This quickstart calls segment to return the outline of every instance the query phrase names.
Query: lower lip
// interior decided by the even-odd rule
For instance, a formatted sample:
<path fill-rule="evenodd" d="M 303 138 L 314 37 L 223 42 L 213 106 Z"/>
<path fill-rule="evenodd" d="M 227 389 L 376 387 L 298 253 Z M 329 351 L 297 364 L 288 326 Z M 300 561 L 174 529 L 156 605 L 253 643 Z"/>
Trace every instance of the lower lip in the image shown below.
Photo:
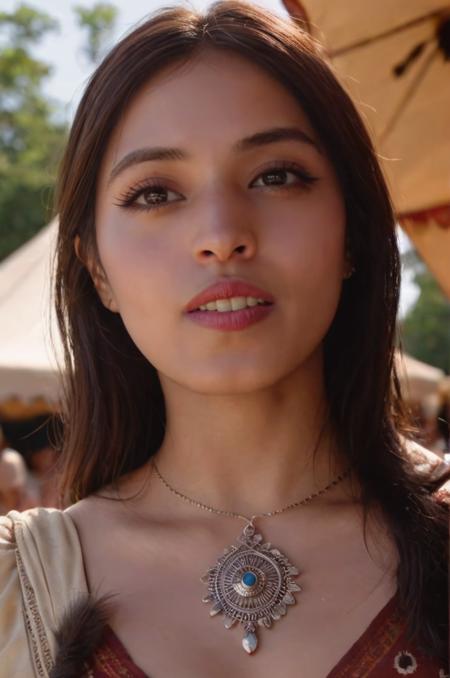
<path fill-rule="evenodd" d="M 210 328 L 225 331 L 236 331 L 244 329 L 249 326 L 262 320 L 270 314 L 274 305 L 260 305 L 252 307 L 248 307 L 237 311 L 224 312 L 214 311 L 194 311 L 187 314 L 188 318 L 200 325 Z"/>

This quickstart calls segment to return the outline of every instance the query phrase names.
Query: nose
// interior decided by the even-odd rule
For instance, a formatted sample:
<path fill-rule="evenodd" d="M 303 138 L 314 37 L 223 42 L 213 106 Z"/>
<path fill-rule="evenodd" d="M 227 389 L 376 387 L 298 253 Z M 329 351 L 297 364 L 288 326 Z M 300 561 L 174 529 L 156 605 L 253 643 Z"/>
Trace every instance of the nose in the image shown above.
<path fill-rule="evenodd" d="M 222 263 L 231 260 L 247 260 L 255 256 L 257 246 L 255 233 L 250 215 L 243 204 L 222 192 L 221 196 L 216 194 L 210 198 L 204 210 L 199 214 L 200 220 L 200 226 L 196 234 L 193 246 L 193 253 L 196 260 L 200 263 L 214 260 Z"/>

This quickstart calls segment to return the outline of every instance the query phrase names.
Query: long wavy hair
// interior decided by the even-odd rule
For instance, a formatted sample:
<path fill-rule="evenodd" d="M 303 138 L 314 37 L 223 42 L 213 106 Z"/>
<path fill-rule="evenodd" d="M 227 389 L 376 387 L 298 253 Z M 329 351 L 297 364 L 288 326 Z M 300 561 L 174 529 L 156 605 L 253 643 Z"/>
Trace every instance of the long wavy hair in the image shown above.
<path fill-rule="evenodd" d="M 205 14 L 181 7 L 159 10 L 116 45 L 93 74 L 76 113 L 60 171 L 56 205 L 59 220 L 54 301 L 66 355 L 64 408 L 63 493 L 72 501 L 83 498 L 145 463 L 159 448 L 164 437 L 165 404 L 157 372 L 132 341 L 119 315 L 109 312 L 100 301 L 89 274 L 74 251 L 74 238 L 79 234 L 81 261 L 97 253 L 94 214 L 99 168 L 112 133 L 139 88 L 168 64 L 185 64 L 206 48 L 233 52 L 253 62 L 277 79 L 296 99 L 311 122 L 337 174 L 347 212 L 347 240 L 356 272 L 344 285 L 337 313 L 324 340 L 325 382 L 331 420 L 337 433 L 339 445 L 359 484 L 366 519 L 371 508 L 381 509 L 399 553 L 398 590 L 400 604 L 407 617 L 411 635 L 426 651 L 445 658 L 447 621 L 446 586 L 447 531 L 445 509 L 431 496 L 432 484 L 414 469 L 401 436 L 403 408 L 393 359 L 400 278 L 400 266 L 393 209 L 374 149 L 359 114 L 323 56 L 320 46 L 294 20 L 284 19 L 252 5 L 230 0 L 214 3 Z"/>

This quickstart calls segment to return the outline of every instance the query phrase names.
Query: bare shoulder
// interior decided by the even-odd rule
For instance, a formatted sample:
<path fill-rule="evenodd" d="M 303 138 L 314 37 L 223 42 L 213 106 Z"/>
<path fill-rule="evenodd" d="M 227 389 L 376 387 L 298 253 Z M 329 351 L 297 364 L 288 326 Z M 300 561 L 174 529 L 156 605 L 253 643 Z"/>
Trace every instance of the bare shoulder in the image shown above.
<path fill-rule="evenodd" d="M 81 500 L 67 508 L 65 512 L 71 518 L 77 529 L 78 533 L 83 549 L 86 555 L 91 549 L 96 550 L 96 546 L 100 546 L 107 533 L 111 534 L 111 528 L 115 536 L 119 533 L 123 511 L 122 502 L 111 497 L 92 495 Z"/>
<path fill-rule="evenodd" d="M 144 534 L 148 535 L 151 531 L 151 520 L 145 520 L 145 530 L 142 529 L 139 498 L 146 486 L 146 469 L 140 469 L 122 477 L 114 487 L 108 486 L 68 507 L 65 512 L 69 515 L 76 527 L 81 546 L 90 587 L 102 589 L 102 580 L 106 583 L 114 563 L 129 562 L 133 550 L 130 545 L 141 541 Z"/>
<path fill-rule="evenodd" d="M 90 496 L 77 502 L 64 511 L 72 520 L 77 530 L 87 574 L 95 564 L 94 560 L 97 552 L 97 547 L 102 548 L 103 535 L 108 532 L 113 521 L 109 510 L 105 510 L 104 503 L 95 496 Z"/>
<path fill-rule="evenodd" d="M 66 511 L 76 524 L 81 526 L 87 522 L 92 530 L 97 525 L 113 521 L 116 525 L 120 515 L 124 513 L 123 509 L 126 504 L 134 505 L 146 487 L 148 479 L 147 467 L 143 467 L 126 475 L 122 476 L 114 486 L 107 486 L 95 493 L 84 498 L 67 508 Z"/>

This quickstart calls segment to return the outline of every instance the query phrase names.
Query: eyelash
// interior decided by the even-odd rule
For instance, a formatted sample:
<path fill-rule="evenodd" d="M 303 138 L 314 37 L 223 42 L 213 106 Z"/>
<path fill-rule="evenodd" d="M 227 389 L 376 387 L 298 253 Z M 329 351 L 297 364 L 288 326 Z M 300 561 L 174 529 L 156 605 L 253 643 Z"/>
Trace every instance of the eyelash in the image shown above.
<path fill-rule="evenodd" d="M 178 201 L 166 202 L 153 205 L 140 205 L 135 201 L 148 190 L 153 189 L 172 190 L 159 181 L 153 181 L 147 179 L 136 184 L 121 195 L 115 205 L 127 209 L 147 212 L 163 208 Z M 289 171 L 301 180 L 304 189 L 310 188 L 318 179 L 296 163 L 286 162 L 281 162 L 269 167 L 258 175 L 252 182 L 253 183 L 258 179 L 266 175 L 282 171 Z M 269 185 L 259 188 L 266 188 L 270 190 L 292 190 L 300 187 L 296 184 L 292 185 Z"/>

